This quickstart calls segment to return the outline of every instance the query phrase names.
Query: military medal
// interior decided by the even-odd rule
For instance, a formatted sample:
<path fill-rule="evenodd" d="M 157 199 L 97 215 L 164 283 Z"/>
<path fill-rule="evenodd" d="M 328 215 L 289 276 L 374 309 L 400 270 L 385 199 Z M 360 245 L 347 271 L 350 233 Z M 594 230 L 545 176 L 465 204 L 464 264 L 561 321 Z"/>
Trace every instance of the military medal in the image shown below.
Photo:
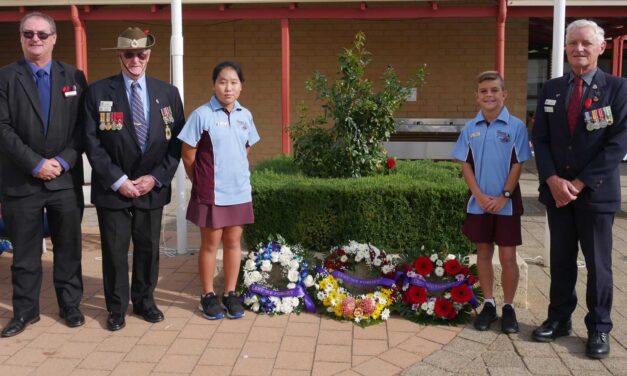
<path fill-rule="evenodd" d="M 600 129 L 601 127 L 597 112 L 596 110 L 593 110 L 591 114 L 593 119 L 594 127 L 594 129 Z"/>
<path fill-rule="evenodd" d="M 605 106 L 607 107 L 603 107 L 602 109 L 604 112 L 606 120 L 608 125 L 612 125 L 613 123 L 613 117 L 610 106 Z"/>
<path fill-rule="evenodd" d="M 104 115 L 106 116 L 105 124 L 105 128 L 106 130 L 110 130 L 112 129 L 111 114 L 112 113 L 108 112 Z"/>
<path fill-rule="evenodd" d="M 102 131 L 106 130 L 105 129 L 105 114 L 104 112 L 100 112 L 100 120 L 99 129 Z"/>
<path fill-rule="evenodd" d="M 164 121 L 165 133 L 166 140 L 170 140 L 172 136 L 170 125 L 174 123 L 174 120 L 170 106 L 166 106 L 168 107 L 161 108 L 160 112 L 163 120 Z"/>
<path fill-rule="evenodd" d="M 601 125 L 601 128 L 603 128 L 607 127 L 608 124 L 606 119 L 605 116 L 604 110 L 601 108 L 602 109 L 597 109 L 597 110 Z"/>
<path fill-rule="evenodd" d="M 586 124 L 586 128 L 589 132 L 590 131 L 594 130 L 594 125 L 591 117 L 590 112 L 585 112 L 584 115 Z"/>

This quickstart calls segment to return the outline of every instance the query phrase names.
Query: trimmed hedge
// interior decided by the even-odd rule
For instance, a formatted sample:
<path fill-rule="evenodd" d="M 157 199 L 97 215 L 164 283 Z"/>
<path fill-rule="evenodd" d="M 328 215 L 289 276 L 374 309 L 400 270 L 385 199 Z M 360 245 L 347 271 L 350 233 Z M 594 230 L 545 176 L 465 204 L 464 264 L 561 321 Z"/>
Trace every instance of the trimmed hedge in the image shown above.
<path fill-rule="evenodd" d="M 258 163 L 251 176 L 255 221 L 253 225 L 246 226 L 244 236 L 246 244 L 253 245 L 266 240 L 270 234 L 281 234 L 289 244 L 300 244 L 310 251 L 326 253 L 331 247 L 344 244 L 351 240 L 359 242 L 369 242 L 392 253 L 416 250 L 423 245 L 439 250 L 447 244 L 451 251 L 467 254 L 471 248 L 461 231 L 467 194 L 467 189 L 457 164 L 450 162 L 435 162 L 427 160 L 409 161 L 398 161 L 394 174 L 357 178 L 329 179 L 307 177 L 299 172 L 291 157 L 282 156 Z"/>

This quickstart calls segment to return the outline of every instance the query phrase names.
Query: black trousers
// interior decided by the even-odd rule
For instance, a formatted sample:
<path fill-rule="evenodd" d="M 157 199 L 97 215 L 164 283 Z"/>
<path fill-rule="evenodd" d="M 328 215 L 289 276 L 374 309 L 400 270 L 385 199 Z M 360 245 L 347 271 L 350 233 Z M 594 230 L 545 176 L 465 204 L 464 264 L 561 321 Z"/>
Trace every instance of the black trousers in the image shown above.
<path fill-rule="evenodd" d="M 588 311 L 585 317 L 585 323 L 588 330 L 608 332 L 612 329 L 611 311 L 613 296 L 612 261 L 612 228 L 614 220 L 614 213 L 601 213 L 579 210 L 570 205 L 560 208 L 547 208 L 548 220 L 551 237 L 550 253 L 551 263 L 550 269 L 551 275 L 550 302 L 548 312 L 548 318 L 552 320 L 564 321 L 569 319 L 577 304 L 577 298 L 575 288 L 577 277 L 577 265 L 578 243 L 580 243 L 585 260 L 588 273 L 586 288 L 586 303 Z"/>
<path fill-rule="evenodd" d="M 97 207 L 97 212 L 100 230 L 103 261 L 103 280 L 107 311 L 112 312 L 127 312 L 129 297 L 129 285 L 128 272 L 129 268 L 128 255 L 131 238 L 133 242 L 131 294 L 130 298 L 135 308 L 142 310 L 155 306 L 154 293 L 157 284 L 159 269 L 159 245 L 162 214 L 163 208 L 155 209 L 149 209 L 129 208 L 116 210 Z"/>
<path fill-rule="evenodd" d="M 63 308 L 79 306 L 82 297 L 83 289 L 81 262 L 81 223 L 84 204 L 82 190 L 74 189 L 51 191 L 42 187 L 39 193 L 21 197 L 3 196 L 2 214 L 13 249 L 12 276 L 14 316 L 30 318 L 39 314 L 39 299 L 42 281 L 42 265 L 41 260 L 43 236 L 43 218 L 44 208 L 47 214 L 53 248 L 53 281 L 59 306 Z"/>

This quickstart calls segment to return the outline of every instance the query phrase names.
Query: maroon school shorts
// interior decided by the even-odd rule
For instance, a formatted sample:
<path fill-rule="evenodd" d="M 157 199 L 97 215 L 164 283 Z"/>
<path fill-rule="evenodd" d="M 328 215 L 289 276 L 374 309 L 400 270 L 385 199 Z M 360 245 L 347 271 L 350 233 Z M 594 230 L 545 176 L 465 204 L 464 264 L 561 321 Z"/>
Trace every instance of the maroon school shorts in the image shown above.
<path fill-rule="evenodd" d="M 521 215 L 515 215 L 510 216 L 500 215 L 496 215 L 488 213 L 482 214 L 471 214 L 467 213 L 464 222 L 462 231 L 469 240 L 474 243 L 494 243 L 500 246 L 517 246 L 522 244 L 521 227 Z"/>

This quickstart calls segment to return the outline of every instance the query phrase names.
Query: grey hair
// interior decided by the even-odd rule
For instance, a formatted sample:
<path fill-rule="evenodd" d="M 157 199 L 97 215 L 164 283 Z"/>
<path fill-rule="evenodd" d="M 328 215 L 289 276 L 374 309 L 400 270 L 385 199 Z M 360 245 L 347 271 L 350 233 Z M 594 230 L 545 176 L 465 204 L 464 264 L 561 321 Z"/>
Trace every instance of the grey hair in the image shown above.
<path fill-rule="evenodd" d="M 595 33 L 594 37 L 595 37 L 597 43 L 600 44 L 605 41 L 605 34 L 604 29 L 599 26 L 594 21 L 583 19 L 578 20 L 574 21 L 569 24 L 566 29 L 566 41 L 573 30 L 586 27 L 592 27 Z"/>
<path fill-rule="evenodd" d="M 33 18 L 40 18 L 45 20 L 49 25 L 52 33 L 56 33 L 56 25 L 54 19 L 50 16 L 46 14 L 39 12 L 31 12 L 23 17 L 20 21 L 19 30 L 21 32 L 25 31 L 23 29 L 24 24 L 28 19 Z"/>

